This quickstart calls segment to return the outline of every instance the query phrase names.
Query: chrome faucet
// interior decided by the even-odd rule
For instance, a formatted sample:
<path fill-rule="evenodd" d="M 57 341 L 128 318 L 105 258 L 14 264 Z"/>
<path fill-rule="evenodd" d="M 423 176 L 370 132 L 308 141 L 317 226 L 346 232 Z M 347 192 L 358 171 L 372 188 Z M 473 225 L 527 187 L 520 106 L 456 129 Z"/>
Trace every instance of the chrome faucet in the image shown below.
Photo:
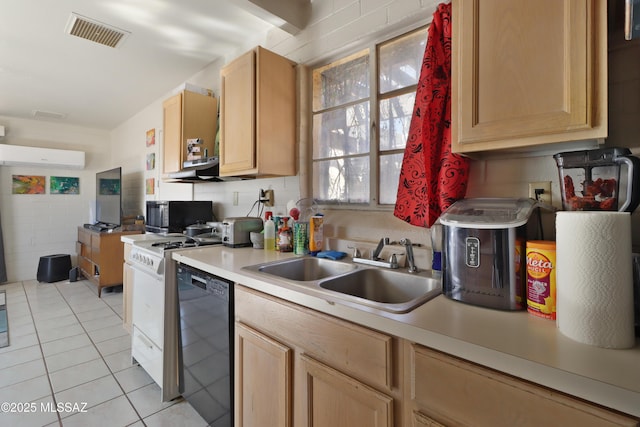
<path fill-rule="evenodd" d="M 382 251 L 384 248 L 384 246 L 389 244 L 391 240 L 387 237 L 383 237 L 385 238 L 381 238 L 377 246 L 373 252 L 372 251 L 371 258 L 373 260 L 380 260 L 379 256 Z"/>
<path fill-rule="evenodd" d="M 361 257 L 360 251 L 356 248 L 351 248 L 354 249 L 353 262 L 358 263 L 370 265 L 379 267 L 395 269 L 400 268 L 397 259 L 396 254 L 391 255 L 388 261 L 386 261 L 380 258 L 380 255 L 385 246 L 390 244 L 390 239 L 387 237 L 380 239 L 380 240 L 377 246 L 371 253 L 371 258 L 369 259 Z"/>
<path fill-rule="evenodd" d="M 419 271 L 415 264 L 414 256 L 412 247 L 414 246 L 411 241 L 407 238 L 402 238 L 399 243 L 405 247 L 407 263 L 408 263 L 408 273 L 416 273 Z"/>

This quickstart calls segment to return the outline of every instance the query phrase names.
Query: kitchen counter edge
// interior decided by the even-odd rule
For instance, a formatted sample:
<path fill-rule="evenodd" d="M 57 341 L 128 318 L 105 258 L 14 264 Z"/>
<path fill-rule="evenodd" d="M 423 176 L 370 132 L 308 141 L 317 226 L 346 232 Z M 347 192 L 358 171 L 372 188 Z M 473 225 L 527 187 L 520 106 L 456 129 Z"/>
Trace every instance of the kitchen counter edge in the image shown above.
<path fill-rule="evenodd" d="M 579 343 L 565 337 L 556 329 L 553 321 L 536 317 L 523 312 L 507 312 L 472 306 L 450 300 L 441 295 L 406 314 L 395 314 L 353 307 L 329 301 L 302 285 L 296 285 L 283 281 L 263 279 L 247 272 L 242 267 L 294 257 L 293 254 L 243 248 L 229 248 L 222 246 L 211 246 L 196 249 L 177 251 L 172 254 L 174 260 L 278 298 L 422 345 L 586 400 L 640 418 L 640 345 L 637 340 L 634 348 L 625 350 L 605 349 Z"/>

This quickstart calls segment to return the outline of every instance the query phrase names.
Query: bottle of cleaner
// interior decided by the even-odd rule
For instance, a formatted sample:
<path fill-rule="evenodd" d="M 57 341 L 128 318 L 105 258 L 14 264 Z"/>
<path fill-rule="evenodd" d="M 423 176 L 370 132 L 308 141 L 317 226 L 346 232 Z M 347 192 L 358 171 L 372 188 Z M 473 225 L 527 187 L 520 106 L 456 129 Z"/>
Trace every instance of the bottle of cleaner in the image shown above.
<path fill-rule="evenodd" d="M 275 227 L 275 223 L 272 218 L 272 212 L 267 211 L 265 215 L 267 219 L 264 226 L 264 250 L 276 250 L 275 243 L 275 233 L 276 235 Z"/>
<path fill-rule="evenodd" d="M 280 252 L 293 252 L 293 236 L 291 228 L 288 225 L 288 217 L 282 217 L 283 225 L 279 230 L 278 235 L 278 247 Z"/>

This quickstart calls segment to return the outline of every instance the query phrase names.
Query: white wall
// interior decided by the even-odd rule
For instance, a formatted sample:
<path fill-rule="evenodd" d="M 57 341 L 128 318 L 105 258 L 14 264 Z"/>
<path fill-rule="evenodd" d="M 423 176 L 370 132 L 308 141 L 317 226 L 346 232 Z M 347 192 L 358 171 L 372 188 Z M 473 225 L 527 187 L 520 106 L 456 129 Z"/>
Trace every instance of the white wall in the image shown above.
<path fill-rule="evenodd" d="M 0 125 L 7 126 L 7 137 L 1 142 L 83 150 L 87 152 L 87 168 L 77 172 L 0 167 L 0 212 L 5 240 L 9 280 L 34 279 L 39 256 L 61 252 L 75 254 L 76 226 L 90 220 L 89 209 L 94 197 L 95 172 L 120 165 L 124 173 L 123 194 L 125 214 L 144 214 L 145 199 L 213 200 L 215 213 L 220 218 L 247 215 L 258 196 L 258 189 L 274 189 L 276 206 L 271 210 L 277 213 L 285 213 L 287 201 L 300 199 L 300 181 L 298 176 L 233 182 L 196 184 L 168 184 L 161 182 L 162 101 L 172 95 L 170 91 L 109 133 L 87 129 L 28 120 L 19 120 L 0 117 Z M 310 65 L 350 52 L 371 41 L 380 41 L 427 23 L 439 2 L 428 0 L 313 0 L 310 25 L 295 36 L 274 28 L 263 41 L 248 35 L 244 45 L 228 57 L 214 62 L 188 80 L 192 84 L 213 89 L 219 97 L 219 72 L 222 65 L 258 44 L 303 64 Z M 556 167 L 550 154 L 539 157 L 503 160 L 477 160 L 472 162 L 468 197 L 512 197 L 527 196 L 529 181 L 553 181 L 553 205 L 560 207 L 560 197 Z M 615 51 L 616 65 L 610 64 L 610 73 L 616 76 L 610 84 L 610 132 L 616 144 L 640 148 L 640 136 L 637 129 L 638 96 L 633 96 L 640 81 L 639 47 L 636 43 Z M 328 211 L 327 216 L 327 234 L 344 239 L 375 241 L 380 237 L 410 237 L 412 241 L 429 245 L 428 230 L 409 226 L 388 212 Z M 80 176 L 81 196 L 26 196 L 11 195 L 11 174 Z M 156 152 L 156 170 L 145 171 L 145 156 L 151 152 Z M 155 195 L 145 196 L 144 180 L 152 177 L 156 178 Z M 156 128 L 156 146 L 145 147 L 146 130 Z M 637 214 L 633 214 L 634 243 L 640 243 Z M 552 215 L 545 215 L 545 228 L 552 231 L 554 219 Z M 234 192 L 238 197 L 238 204 L 234 205 Z"/>
<path fill-rule="evenodd" d="M 32 279 L 36 277 L 38 263 L 40 256 L 63 253 L 75 256 L 76 227 L 90 221 L 95 197 L 95 172 L 109 167 L 110 155 L 110 141 L 108 132 L 92 129 L 31 120 L 0 117 L 0 123 L 6 127 L 6 134 L 1 143 L 31 146 L 84 151 L 86 155 L 86 166 L 84 170 L 72 170 L 44 168 L 29 166 L 0 166 L 0 217 L 2 222 L 8 281 Z M 28 195 L 12 194 L 12 175 L 33 175 L 46 176 L 47 189 L 45 195 Z M 48 186 L 50 176 L 79 177 L 80 187 L 80 195 L 50 195 Z"/>
<path fill-rule="evenodd" d="M 308 27 L 295 36 L 274 28 L 264 40 L 247 39 L 243 46 L 226 58 L 216 61 L 189 79 L 188 83 L 211 89 L 219 97 L 220 87 L 219 72 L 223 65 L 258 44 L 300 63 L 313 63 L 353 48 L 357 45 L 375 40 L 382 40 L 424 24 L 429 21 L 438 2 L 423 0 L 366 0 L 346 2 L 335 0 L 317 0 L 312 3 L 312 16 Z M 271 209 L 276 213 L 286 213 L 287 202 L 300 200 L 300 186 L 298 177 L 287 177 L 217 183 L 181 184 L 167 184 L 160 180 L 161 162 L 160 151 L 156 154 L 157 169 L 153 172 L 145 171 L 143 159 L 150 150 L 144 146 L 145 131 L 155 127 L 158 136 L 156 150 L 160 150 L 162 124 L 162 101 L 170 96 L 169 92 L 113 131 L 111 135 L 114 163 L 121 159 L 136 180 L 127 190 L 136 196 L 135 202 L 139 204 L 139 210 L 144 210 L 144 200 L 177 199 L 213 200 L 215 214 L 220 220 L 226 217 L 248 215 L 258 196 L 258 189 L 273 189 L 275 193 L 275 206 Z M 159 185 L 154 196 L 144 196 L 144 179 L 154 176 Z M 234 193 L 237 193 L 238 205 L 233 205 Z"/>

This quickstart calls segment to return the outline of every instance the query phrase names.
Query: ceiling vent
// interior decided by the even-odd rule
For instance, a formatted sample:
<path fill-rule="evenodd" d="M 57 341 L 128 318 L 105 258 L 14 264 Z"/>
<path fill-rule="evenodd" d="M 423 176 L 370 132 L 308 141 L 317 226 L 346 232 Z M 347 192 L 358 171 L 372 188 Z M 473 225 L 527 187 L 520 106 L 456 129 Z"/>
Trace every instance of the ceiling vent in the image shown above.
<path fill-rule="evenodd" d="M 39 110 L 33 110 L 32 113 L 34 118 L 39 119 L 50 119 L 61 120 L 66 118 L 66 114 L 55 112 Z"/>
<path fill-rule="evenodd" d="M 126 31 L 75 13 L 72 13 L 65 30 L 66 33 L 113 48 L 119 47 L 124 41 L 130 33 Z"/>

